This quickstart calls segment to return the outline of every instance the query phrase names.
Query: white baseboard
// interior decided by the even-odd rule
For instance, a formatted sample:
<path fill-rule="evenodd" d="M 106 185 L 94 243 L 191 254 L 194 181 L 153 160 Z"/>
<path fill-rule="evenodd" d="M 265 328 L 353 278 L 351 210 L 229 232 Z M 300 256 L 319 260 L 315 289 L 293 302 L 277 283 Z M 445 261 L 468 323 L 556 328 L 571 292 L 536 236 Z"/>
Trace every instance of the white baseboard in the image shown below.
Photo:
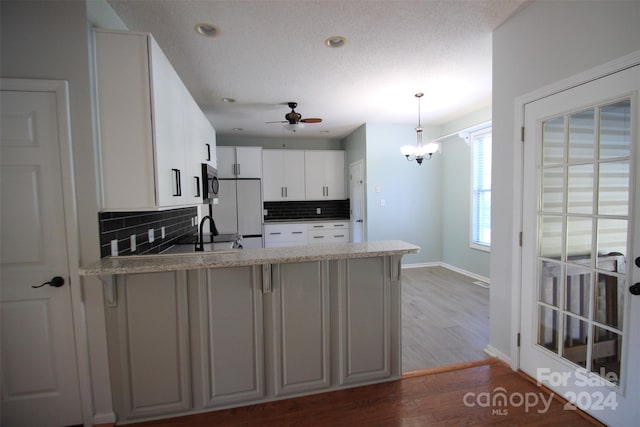
<path fill-rule="evenodd" d="M 423 263 L 407 264 L 403 264 L 402 269 L 429 267 L 441 266 L 450 270 L 467 276 L 474 279 L 489 283 L 490 279 L 481 275 L 456 267 L 440 261 Z"/>
<path fill-rule="evenodd" d="M 94 425 L 103 424 L 112 424 L 116 422 L 116 416 L 114 412 L 108 412 L 106 413 L 100 413 L 94 414 L 93 419 L 93 423 Z"/>
<path fill-rule="evenodd" d="M 461 268 L 444 263 L 439 264 L 443 267 L 453 271 L 467 276 L 487 283 L 490 283 L 490 279 L 481 275 L 465 270 Z"/>
<path fill-rule="evenodd" d="M 429 262 L 427 263 L 403 264 L 401 269 L 419 268 L 426 267 L 430 267 L 441 266 L 441 262 Z"/>
<path fill-rule="evenodd" d="M 503 361 L 511 366 L 511 358 L 505 354 L 489 344 L 488 344 L 486 348 L 484 350 L 485 353 L 492 357 L 495 357 Z"/>

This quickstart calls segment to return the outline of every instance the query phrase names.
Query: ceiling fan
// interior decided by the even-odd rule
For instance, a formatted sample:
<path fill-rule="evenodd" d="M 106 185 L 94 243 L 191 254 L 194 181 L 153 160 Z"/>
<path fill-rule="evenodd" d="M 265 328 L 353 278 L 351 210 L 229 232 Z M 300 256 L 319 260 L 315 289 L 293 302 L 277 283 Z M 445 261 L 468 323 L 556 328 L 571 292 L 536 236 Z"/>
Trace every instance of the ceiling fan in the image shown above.
<path fill-rule="evenodd" d="M 322 118 L 302 118 L 301 114 L 295 111 L 297 104 L 296 102 L 288 102 L 289 109 L 290 107 L 292 111 L 284 115 L 286 120 L 282 121 L 278 121 L 268 122 L 265 123 L 286 123 L 290 126 L 295 126 L 302 127 L 301 124 L 306 123 L 318 123 L 322 122 Z"/>

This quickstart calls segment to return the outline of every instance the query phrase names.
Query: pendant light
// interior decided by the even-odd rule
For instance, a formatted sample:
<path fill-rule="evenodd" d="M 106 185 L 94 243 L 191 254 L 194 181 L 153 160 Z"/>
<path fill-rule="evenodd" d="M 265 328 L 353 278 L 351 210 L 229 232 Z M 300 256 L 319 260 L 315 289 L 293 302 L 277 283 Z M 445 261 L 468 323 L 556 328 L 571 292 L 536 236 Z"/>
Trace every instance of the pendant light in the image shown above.
<path fill-rule="evenodd" d="M 417 140 L 416 145 L 406 145 L 401 147 L 401 152 L 407 159 L 409 161 L 415 160 L 420 166 L 425 158 L 430 159 L 435 152 L 439 149 L 439 143 L 433 142 L 423 145 L 422 138 L 423 129 L 421 125 L 420 108 L 420 100 L 424 93 L 416 93 L 414 97 L 418 98 L 418 124 L 416 128 Z"/>

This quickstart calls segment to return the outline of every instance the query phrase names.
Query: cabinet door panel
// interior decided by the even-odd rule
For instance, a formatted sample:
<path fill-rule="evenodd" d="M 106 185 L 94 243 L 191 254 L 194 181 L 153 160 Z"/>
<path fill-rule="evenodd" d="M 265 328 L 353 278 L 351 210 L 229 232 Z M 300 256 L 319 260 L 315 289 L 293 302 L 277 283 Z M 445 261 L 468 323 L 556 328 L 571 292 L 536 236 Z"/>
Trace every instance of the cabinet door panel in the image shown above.
<path fill-rule="evenodd" d="M 304 151 L 300 150 L 283 150 L 283 160 L 284 162 L 283 167 L 285 194 L 285 199 L 291 201 L 296 201 L 305 200 L 305 168 Z"/>
<path fill-rule="evenodd" d="M 277 396 L 326 388 L 330 387 L 330 358 L 329 299 L 326 261 L 301 263 L 283 264 L 275 267 L 273 297 L 273 330 L 275 370 L 274 380 L 275 392 Z"/>
<path fill-rule="evenodd" d="M 320 200 L 325 198 L 325 178 L 324 151 L 305 151 L 305 184 L 306 200 Z"/>
<path fill-rule="evenodd" d="M 171 413 L 186 410 L 191 407 L 191 391 L 188 333 L 188 318 L 186 276 L 185 271 L 156 273 L 134 274 L 119 276 L 118 294 L 123 296 L 118 308 L 118 332 L 120 347 L 121 375 L 123 392 L 124 418 L 131 418 Z"/>
<path fill-rule="evenodd" d="M 345 199 L 345 151 L 334 150 L 325 152 L 325 184 L 327 188 L 326 193 L 326 198 L 336 200 Z"/>
<path fill-rule="evenodd" d="M 221 146 L 216 148 L 217 158 L 218 168 L 217 166 L 218 174 L 218 178 L 235 178 L 235 172 L 236 154 L 235 147 Z"/>
<path fill-rule="evenodd" d="M 263 150 L 262 158 L 263 168 L 263 179 L 262 183 L 263 187 L 263 193 L 264 201 L 278 201 L 283 200 L 284 196 L 284 189 L 283 191 L 284 181 L 283 150 L 275 150 L 269 149 L 267 150 Z"/>
<path fill-rule="evenodd" d="M 344 274 L 339 287 L 339 323 L 341 352 L 340 359 L 340 383 L 345 384 L 362 381 L 386 378 L 391 375 L 391 319 L 390 304 L 391 296 L 389 267 L 385 257 L 346 260 Z"/>
<path fill-rule="evenodd" d="M 207 322 L 209 331 L 207 348 L 209 372 L 208 399 L 210 405 L 219 405 L 259 399 L 264 396 L 264 363 L 262 293 L 260 282 L 261 276 L 257 272 L 259 267 L 244 267 L 212 269 L 207 271 L 207 296 L 209 311 Z"/>
<path fill-rule="evenodd" d="M 238 178 L 255 178 L 262 179 L 262 147 L 236 147 L 236 162 L 238 165 L 236 172 Z"/>

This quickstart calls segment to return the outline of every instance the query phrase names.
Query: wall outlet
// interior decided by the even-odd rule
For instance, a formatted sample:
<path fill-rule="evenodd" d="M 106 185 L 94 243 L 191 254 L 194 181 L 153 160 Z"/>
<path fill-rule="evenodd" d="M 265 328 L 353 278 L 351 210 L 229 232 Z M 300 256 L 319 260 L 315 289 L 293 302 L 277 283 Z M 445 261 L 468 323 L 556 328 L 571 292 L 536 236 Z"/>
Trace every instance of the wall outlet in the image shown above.
<path fill-rule="evenodd" d="M 263 209 L 263 216 L 268 216 L 268 211 L 267 209 Z"/>
<path fill-rule="evenodd" d="M 130 248 L 131 252 L 135 252 L 136 250 L 136 236 L 137 235 L 134 234 L 130 235 Z"/>
<path fill-rule="evenodd" d="M 110 243 L 111 243 L 111 256 L 118 256 L 118 241 L 117 239 L 113 239 Z"/>
<path fill-rule="evenodd" d="M 375 191 L 376 193 L 380 193 L 381 191 L 381 187 L 378 185 L 375 186 Z"/>
<path fill-rule="evenodd" d="M 161 238 L 164 239 L 166 234 L 165 233 L 165 228 L 163 225 L 161 228 Z"/>
<path fill-rule="evenodd" d="M 386 203 L 385 199 L 380 199 L 380 205 L 381 207 L 385 207 Z"/>
<path fill-rule="evenodd" d="M 319 216 L 321 213 L 321 209 L 319 206 L 316 210 L 316 212 Z"/>
<path fill-rule="evenodd" d="M 218 198 L 214 198 L 213 201 L 213 205 L 217 205 L 219 204 L 219 200 Z"/>
<path fill-rule="evenodd" d="M 155 233 L 153 228 L 152 228 L 148 230 L 148 241 L 149 243 L 153 243 L 155 239 Z"/>

